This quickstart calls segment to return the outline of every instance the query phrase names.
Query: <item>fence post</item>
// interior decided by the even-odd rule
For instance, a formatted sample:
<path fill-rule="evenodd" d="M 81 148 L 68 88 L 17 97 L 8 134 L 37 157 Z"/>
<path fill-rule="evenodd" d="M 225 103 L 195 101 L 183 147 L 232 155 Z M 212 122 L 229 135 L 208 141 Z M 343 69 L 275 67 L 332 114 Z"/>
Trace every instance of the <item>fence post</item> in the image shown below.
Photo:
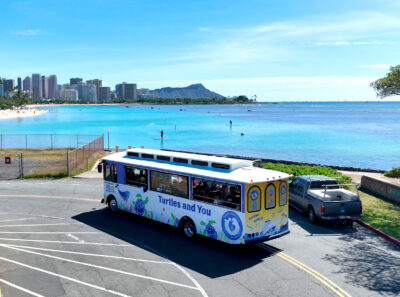
<path fill-rule="evenodd" d="M 20 165 L 20 177 L 21 179 L 24 175 L 23 168 L 23 155 L 21 152 L 19 157 Z"/>
<path fill-rule="evenodd" d="M 69 155 L 67 150 L 66 155 L 66 162 L 67 176 L 69 176 Z"/>

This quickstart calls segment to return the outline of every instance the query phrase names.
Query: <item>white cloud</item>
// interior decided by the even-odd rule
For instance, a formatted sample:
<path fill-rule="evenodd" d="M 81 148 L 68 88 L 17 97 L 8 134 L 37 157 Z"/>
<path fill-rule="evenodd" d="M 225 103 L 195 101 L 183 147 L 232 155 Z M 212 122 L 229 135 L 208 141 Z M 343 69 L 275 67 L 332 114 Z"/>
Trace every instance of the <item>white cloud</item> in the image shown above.
<path fill-rule="evenodd" d="M 26 30 L 19 30 L 10 32 L 10 35 L 30 36 L 36 36 L 34 35 L 44 34 L 44 32 L 42 30 L 38 29 L 28 29 Z"/>
<path fill-rule="evenodd" d="M 389 68 L 393 65 L 387 64 L 377 64 L 375 65 L 363 65 L 360 67 L 367 68 L 382 69 L 391 69 Z"/>

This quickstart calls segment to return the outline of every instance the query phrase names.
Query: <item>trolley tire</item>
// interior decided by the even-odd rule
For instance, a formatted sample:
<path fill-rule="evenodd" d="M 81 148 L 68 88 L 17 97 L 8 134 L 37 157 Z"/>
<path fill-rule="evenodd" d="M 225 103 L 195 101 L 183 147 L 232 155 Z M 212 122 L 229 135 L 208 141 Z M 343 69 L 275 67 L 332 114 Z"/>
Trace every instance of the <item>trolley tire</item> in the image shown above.
<path fill-rule="evenodd" d="M 116 198 L 112 196 L 110 197 L 109 198 L 107 204 L 108 204 L 108 208 L 113 212 L 117 212 L 118 210 L 118 204 L 116 199 L 114 199 Z"/>
<path fill-rule="evenodd" d="M 308 207 L 307 216 L 310 223 L 315 224 L 317 220 L 315 214 L 315 212 L 312 206 L 310 206 Z"/>
<path fill-rule="evenodd" d="M 183 233 L 187 238 L 192 239 L 197 233 L 195 225 L 192 220 L 188 218 L 183 221 L 181 227 Z"/>

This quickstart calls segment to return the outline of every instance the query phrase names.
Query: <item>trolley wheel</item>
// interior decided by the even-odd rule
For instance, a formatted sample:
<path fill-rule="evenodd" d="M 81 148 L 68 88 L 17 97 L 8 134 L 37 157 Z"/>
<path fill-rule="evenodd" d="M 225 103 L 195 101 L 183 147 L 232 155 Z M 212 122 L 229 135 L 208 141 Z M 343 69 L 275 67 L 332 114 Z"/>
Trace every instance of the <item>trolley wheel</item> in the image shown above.
<path fill-rule="evenodd" d="M 187 219 L 183 222 L 182 226 L 182 230 L 184 234 L 187 238 L 193 238 L 195 236 L 196 232 L 196 228 L 192 220 L 188 219 Z"/>
<path fill-rule="evenodd" d="M 315 212 L 312 206 L 309 206 L 308 209 L 307 216 L 308 214 L 308 219 L 310 223 L 314 224 L 316 223 L 316 219 Z"/>
<path fill-rule="evenodd" d="M 113 197 L 111 197 L 108 201 L 108 205 L 109 209 L 113 212 L 117 212 L 118 211 L 118 207 L 117 200 Z"/>

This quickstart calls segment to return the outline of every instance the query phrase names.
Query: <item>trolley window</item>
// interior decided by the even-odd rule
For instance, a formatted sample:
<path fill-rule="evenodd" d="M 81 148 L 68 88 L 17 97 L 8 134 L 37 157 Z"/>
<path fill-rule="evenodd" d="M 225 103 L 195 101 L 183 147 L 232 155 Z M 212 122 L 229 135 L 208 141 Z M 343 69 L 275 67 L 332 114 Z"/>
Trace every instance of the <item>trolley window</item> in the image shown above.
<path fill-rule="evenodd" d="M 280 185 L 279 197 L 280 196 L 279 202 L 280 206 L 283 206 L 287 204 L 287 195 L 288 197 L 287 183 L 285 182 L 281 182 Z"/>
<path fill-rule="evenodd" d="M 129 152 L 128 150 L 127 155 L 130 156 L 135 157 L 139 157 L 139 153 L 135 152 Z"/>
<path fill-rule="evenodd" d="M 157 155 L 156 159 L 157 157 L 157 160 L 167 161 L 170 161 L 170 157 L 168 156 Z"/>
<path fill-rule="evenodd" d="M 260 210 L 261 206 L 261 191 L 259 187 L 258 186 L 254 186 L 250 188 L 247 195 L 247 206 L 248 212 L 255 212 Z"/>
<path fill-rule="evenodd" d="M 182 163 L 186 164 L 188 163 L 188 159 L 181 158 L 175 157 L 174 156 L 173 161 L 177 163 Z"/>
<path fill-rule="evenodd" d="M 206 166 L 206 167 L 208 166 L 208 162 L 207 161 L 193 160 L 191 162 L 192 165 L 202 166 Z"/>
<path fill-rule="evenodd" d="M 104 173 L 104 178 L 106 181 L 117 182 L 117 169 L 115 164 L 112 164 L 111 166 L 107 163 L 106 162 Z"/>
<path fill-rule="evenodd" d="M 227 183 L 209 180 L 198 178 L 192 178 L 193 182 L 192 187 L 192 194 L 193 200 L 200 201 L 226 207 L 238 210 L 241 210 L 241 186 L 237 184 Z"/>
<path fill-rule="evenodd" d="M 221 169 L 228 170 L 230 169 L 230 165 L 226 164 L 218 163 L 212 163 L 212 167 L 215 168 Z"/>
<path fill-rule="evenodd" d="M 143 187 L 143 191 L 147 191 L 148 187 L 148 173 L 147 169 L 140 168 L 129 166 L 125 166 L 125 184 L 132 185 L 138 187 Z"/>
<path fill-rule="evenodd" d="M 151 190 L 154 191 L 184 198 L 189 198 L 188 183 L 188 177 L 186 176 L 175 174 L 165 172 L 155 171 L 150 171 L 151 183 Z"/>
<path fill-rule="evenodd" d="M 276 188 L 274 184 L 270 184 L 266 187 L 265 198 L 265 209 L 271 209 L 276 207 Z"/>

